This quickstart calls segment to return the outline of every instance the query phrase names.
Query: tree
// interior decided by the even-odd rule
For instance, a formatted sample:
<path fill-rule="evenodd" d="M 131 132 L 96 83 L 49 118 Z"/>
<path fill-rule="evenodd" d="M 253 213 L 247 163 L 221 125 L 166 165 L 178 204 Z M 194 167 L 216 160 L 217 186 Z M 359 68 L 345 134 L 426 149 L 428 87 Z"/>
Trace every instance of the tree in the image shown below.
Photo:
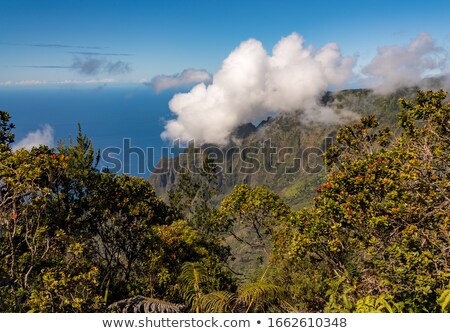
<path fill-rule="evenodd" d="M 312 209 L 302 210 L 291 219 L 282 233 L 278 235 L 275 256 L 279 262 L 283 262 L 283 275 L 307 278 L 312 284 L 300 286 L 300 290 L 317 288 L 322 295 L 327 294 L 327 298 L 304 298 L 305 293 L 297 299 L 297 304 L 308 309 L 326 308 L 330 311 L 351 311 L 368 310 L 430 312 L 439 311 L 438 299 L 449 283 L 449 259 L 450 203 L 449 136 L 450 106 L 444 102 L 445 92 L 419 91 L 415 102 L 400 100 L 403 110 L 400 116 L 400 124 L 403 129 L 402 135 L 390 143 L 387 130 L 379 129 L 376 119 L 372 117 L 364 118 L 360 124 L 345 127 L 339 131 L 336 144 L 326 155 L 326 162 L 331 169 L 326 183 L 320 186 Z M 327 282 L 321 285 L 320 280 Z"/>
<path fill-rule="evenodd" d="M 23 310 L 23 300 L 28 297 L 36 282 L 35 278 L 39 273 L 39 269 L 52 259 L 55 241 L 58 237 L 52 224 L 47 222 L 48 214 L 47 207 L 54 197 L 53 187 L 57 183 L 67 166 L 67 160 L 64 155 L 55 154 L 53 150 L 42 146 L 29 151 L 22 149 L 15 151 L 7 150 L 1 151 L 0 176 L 1 181 L 0 188 L 1 197 L 0 208 L 0 272 L 1 276 L 0 293 L 2 297 L 2 308 L 17 312 Z"/>
<path fill-rule="evenodd" d="M 72 243 L 68 247 L 66 260 L 42 269 L 40 278 L 41 284 L 35 287 L 26 303 L 29 308 L 29 312 L 58 312 L 81 313 L 101 311 L 102 307 L 102 297 L 97 292 L 100 278 L 99 269 L 93 265 L 86 253 L 86 248 L 80 243 Z"/>
<path fill-rule="evenodd" d="M 15 127 L 15 125 L 10 122 L 10 116 L 8 112 L 2 111 L 0 109 L 0 152 L 10 149 L 10 144 L 14 142 L 14 135 L 12 131 Z"/>
<path fill-rule="evenodd" d="M 82 132 L 80 124 L 78 124 L 78 134 L 74 141 L 71 137 L 67 145 L 62 141 L 58 146 L 58 151 L 63 155 L 67 157 L 68 163 L 67 169 L 54 191 L 58 193 L 57 200 L 54 207 L 54 215 L 53 219 L 73 237 L 84 239 L 90 238 L 95 229 L 95 226 L 91 218 L 87 213 L 92 202 L 91 199 L 101 180 L 100 173 L 97 168 L 100 156 L 99 152 L 95 152 L 92 141 Z"/>
<path fill-rule="evenodd" d="M 233 248 L 240 248 L 240 256 L 247 256 L 247 262 L 239 262 L 234 265 L 237 270 L 247 276 L 251 281 L 254 276 L 259 274 L 258 270 L 264 269 L 271 251 L 271 239 L 276 230 L 283 225 L 282 221 L 290 216 L 291 210 L 274 192 L 263 186 L 252 188 L 247 185 L 239 185 L 234 188 L 232 192 L 221 202 L 215 218 L 217 229 L 222 231 L 226 235 L 230 235 L 238 242 L 239 246 L 235 244 Z"/>
<path fill-rule="evenodd" d="M 155 230 L 157 226 L 171 223 L 168 207 L 158 198 L 149 182 L 143 179 L 126 175 L 117 176 L 109 173 L 100 174 L 100 179 L 89 197 L 89 207 L 86 213 L 91 223 L 94 237 L 93 241 L 95 259 L 101 271 L 102 279 L 102 290 L 109 290 L 109 297 L 113 300 L 122 299 L 129 295 L 134 296 L 148 289 L 148 285 L 142 284 L 142 279 L 146 274 L 145 268 L 150 258 L 149 248 L 159 243 Z"/>
<path fill-rule="evenodd" d="M 219 181 L 220 175 L 213 159 L 205 157 L 199 170 L 191 170 L 187 167 L 181 170 L 178 182 L 175 184 L 174 188 L 169 191 L 169 204 L 176 213 L 202 234 L 206 238 L 212 238 L 217 236 L 217 229 L 213 219 L 216 209 L 215 200 L 219 192 Z"/>
<path fill-rule="evenodd" d="M 213 158 L 205 156 L 200 167 L 192 166 L 187 166 L 180 171 L 180 176 L 178 181 L 169 193 L 169 204 L 174 213 L 199 235 L 201 244 L 203 248 L 207 249 L 207 253 L 201 260 L 201 264 L 211 278 L 208 282 L 217 290 L 234 290 L 236 284 L 232 280 L 227 261 L 230 256 L 230 247 L 223 243 L 223 236 L 221 228 L 217 223 L 216 216 L 217 206 L 219 199 L 219 188 L 221 176 Z"/>
<path fill-rule="evenodd" d="M 263 186 L 258 186 L 253 189 L 244 184 L 235 187 L 232 193 L 221 202 L 219 210 L 217 214 L 218 222 L 223 230 L 232 232 L 233 227 L 242 226 L 251 228 L 256 235 L 260 242 L 264 243 L 264 235 L 272 235 L 275 229 L 280 225 L 280 221 L 290 213 L 290 209 L 275 193 Z"/>
<path fill-rule="evenodd" d="M 201 263 L 208 273 L 210 288 L 230 289 L 234 287 L 230 274 L 223 269 L 223 258 L 229 256 L 216 241 L 208 239 L 190 224 L 180 218 L 156 194 L 150 183 L 143 179 L 126 175 L 103 174 L 97 170 L 98 158 L 91 141 L 79 130 L 76 140 L 71 140 L 67 146 L 61 143 L 57 151 L 44 146 L 30 150 L 20 149 L 13 152 L 9 146 L 13 138 L 8 114 L 2 113 L 1 132 L 3 143 L 0 156 L 0 311 L 65 312 L 82 312 L 105 311 L 109 303 L 120 300 L 132 299 L 145 309 L 168 309 L 172 306 L 166 300 L 179 301 L 178 280 L 183 264 L 188 261 Z M 160 297 L 158 305 L 155 297 Z"/>
<path fill-rule="evenodd" d="M 156 194 L 150 183 L 144 179 L 126 175 L 114 175 L 107 173 L 102 175 L 90 200 L 89 217 L 95 226 L 93 243 L 95 255 L 93 259 L 100 269 L 102 291 L 109 296 L 107 302 L 120 300 L 132 296 L 142 295 L 147 297 L 180 302 L 176 288 L 177 282 L 182 266 L 186 261 L 201 262 L 208 271 L 211 286 L 231 285 L 228 274 L 223 271 L 214 249 L 209 246 L 209 241 L 205 240 L 200 233 L 186 222 L 177 218 L 172 211 Z"/>

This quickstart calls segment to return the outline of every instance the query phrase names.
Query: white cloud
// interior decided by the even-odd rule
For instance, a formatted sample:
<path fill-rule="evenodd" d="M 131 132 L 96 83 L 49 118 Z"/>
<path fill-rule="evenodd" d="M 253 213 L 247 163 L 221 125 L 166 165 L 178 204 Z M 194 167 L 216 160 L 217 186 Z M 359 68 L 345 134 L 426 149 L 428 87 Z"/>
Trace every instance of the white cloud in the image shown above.
<path fill-rule="evenodd" d="M 37 131 L 30 132 L 21 140 L 14 144 L 12 148 L 15 150 L 22 148 L 29 150 L 33 147 L 36 147 L 40 145 L 45 145 L 51 147 L 54 145 L 54 135 L 53 137 L 54 131 L 50 125 L 46 124 L 40 129 L 35 130 Z"/>
<path fill-rule="evenodd" d="M 160 92 L 165 90 L 179 87 L 184 86 L 190 84 L 203 82 L 208 83 L 211 81 L 211 76 L 208 72 L 203 70 L 189 69 L 184 69 L 181 74 L 169 75 L 160 75 L 156 76 L 149 82 L 145 84 L 153 88 L 155 91 Z"/>
<path fill-rule="evenodd" d="M 107 83 L 113 83 L 118 82 L 114 79 L 110 78 L 105 78 L 103 79 L 93 79 L 84 81 L 84 83 L 88 84 L 92 84 Z"/>
<path fill-rule="evenodd" d="M 56 84 L 66 85 L 79 84 L 83 83 L 83 81 L 77 80 L 71 80 L 68 79 L 64 80 L 56 82 Z"/>
<path fill-rule="evenodd" d="M 28 80 L 14 81 L 8 80 L 10 81 L 6 81 L 0 82 L 0 86 L 18 86 L 37 85 L 44 85 L 48 83 L 47 81 L 41 80 Z"/>
<path fill-rule="evenodd" d="M 438 47 L 432 37 L 429 34 L 421 33 L 408 44 L 403 46 L 393 45 L 378 48 L 377 54 L 367 66 L 362 69 L 362 73 L 368 76 L 363 83 L 381 93 L 387 93 L 404 86 L 411 86 L 418 85 L 423 78 L 430 74 L 442 73 L 445 67 L 446 59 L 446 53 L 442 48 Z"/>
<path fill-rule="evenodd" d="M 8 81 L 4 81 L 0 82 L 0 86 L 9 86 L 13 85 L 13 81 L 9 80 Z"/>
<path fill-rule="evenodd" d="M 221 68 L 214 76 L 211 85 L 198 84 L 187 93 L 176 94 L 169 103 L 169 107 L 177 118 L 166 122 L 165 131 L 160 135 L 164 139 L 179 139 L 186 141 L 193 139 L 198 141 L 222 144 L 226 142 L 233 129 L 244 123 L 267 116 L 270 112 L 292 112 L 303 108 L 306 121 L 334 121 L 339 118 L 332 110 L 326 110 L 318 105 L 317 100 L 321 93 L 331 86 L 339 86 L 349 81 L 353 75 L 354 57 L 343 57 L 337 44 L 331 43 L 324 46 L 316 52 L 311 46 L 304 47 L 304 39 L 297 32 L 279 40 L 273 49 L 272 55 L 268 55 L 259 40 L 251 39 L 243 42 L 224 60 Z"/>

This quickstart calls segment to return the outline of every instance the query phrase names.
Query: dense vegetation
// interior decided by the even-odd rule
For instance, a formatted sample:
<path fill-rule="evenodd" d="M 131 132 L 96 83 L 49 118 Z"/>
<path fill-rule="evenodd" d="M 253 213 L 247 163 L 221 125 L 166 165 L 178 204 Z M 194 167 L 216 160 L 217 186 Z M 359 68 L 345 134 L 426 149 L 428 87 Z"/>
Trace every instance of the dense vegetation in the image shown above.
<path fill-rule="evenodd" d="M 104 311 L 213 312 L 298 311 L 322 312 L 449 312 L 450 306 L 450 108 L 443 91 L 418 92 L 415 101 L 400 100 L 402 111 L 399 118 L 400 131 L 381 128 L 375 116 L 367 115 L 358 123 L 343 127 L 338 131 L 335 144 L 323 156 L 328 172 L 310 207 L 297 210 L 292 208 L 275 193 L 263 186 L 238 185 L 218 203 L 219 182 L 214 164 L 206 157 L 200 176 L 184 171 L 165 202 L 157 196 L 151 184 L 145 179 L 102 172 L 97 169 L 98 157 L 90 141 L 80 130 L 77 139 L 53 149 L 43 146 L 29 150 L 12 150 L 14 128 L 7 113 L 0 110 L 0 312 L 99 312 Z M 259 254 L 251 258 L 245 275 L 234 271 L 232 265 L 237 246 Z"/>

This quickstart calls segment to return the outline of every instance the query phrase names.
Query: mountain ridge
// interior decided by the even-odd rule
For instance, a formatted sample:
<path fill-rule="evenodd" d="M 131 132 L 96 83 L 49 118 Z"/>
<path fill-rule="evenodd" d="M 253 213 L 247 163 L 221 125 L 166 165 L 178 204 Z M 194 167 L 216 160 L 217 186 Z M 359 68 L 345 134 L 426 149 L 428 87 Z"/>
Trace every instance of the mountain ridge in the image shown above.
<path fill-rule="evenodd" d="M 396 133 L 397 119 L 400 109 L 398 102 L 399 98 L 412 99 L 419 87 L 397 89 L 394 93 L 384 95 L 378 94 L 368 89 L 349 89 L 332 92 L 325 92 L 320 99 L 320 106 L 332 109 L 339 117 L 339 121 L 331 123 L 304 121 L 301 111 L 270 116 L 256 125 L 252 123 L 243 124 L 233 132 L 227 145 L 220 146 L 209 144 L 203 144 L 198 147 L 191 145 L 180 155 L 168 158 L 164 157 L 158 162 L 156 169 L 164 169 L 165 172 L 153 172 L 149 178 L 158 195 L 165 197 L 178 181 L 180 171 L 187 168 L 195 174 L 201 167 L 202 156 L 208 155 L 215 159 L 215 165 L 219 167 L 219 185 L 221 196 L 227 195 L 236 185 L 247 184 L 251 186 L 264 185 L 278 194 L 292 207 L 296 209 L 310 205 L 315 194 L 315 189 L 323 182 L 326 171 L 320 155 L 333 140 L 339 128 L 344 125 L 356 122 L 362 117 L 372 114 L 378 117 L 381 125 L 388 126 Z"/>

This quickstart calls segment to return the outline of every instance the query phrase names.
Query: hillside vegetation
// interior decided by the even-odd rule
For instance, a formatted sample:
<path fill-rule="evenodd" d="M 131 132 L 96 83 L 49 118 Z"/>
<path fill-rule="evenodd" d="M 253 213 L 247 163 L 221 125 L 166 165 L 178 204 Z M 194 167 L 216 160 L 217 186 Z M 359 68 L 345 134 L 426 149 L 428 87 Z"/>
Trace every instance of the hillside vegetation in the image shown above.
<path fill-rule="evenodd" d="M 5 312 L 422 312 L 449 312 L 450 306 L 450 108 L 443 91 L 414 92 L 406 89 L 390 96 L 378 96 L 367 90 L 349 90 L 324 95 L 323 104 L 342 113 L 342 124 L 319 125 L 300 121 L 302 112 L 269 119 L 258 126 L 246 125 L 236 131 L 233 145 L 259 148 L 269 137 L 274 148 L 292 147 L 294 153 L 274 155 L 275 161 L 248 149 L 242 156 L 224 155 L 222 160 L 203 155 L 195 167 L 189 153 L 179 158 L 167 174 L 153 175 L 150 181 L 127 175 L 117 175 L 97 170 L 99 158 L 91 142 L 80 130 L 77 138 L 54 149 L 43 146 L 27 150 L 12 150 L 14 127 L 7 112 L 0 111 L 0 311 Z M 314 148 L 311 160 L 296 173 L 284 172 L 307 148 Z M 253 172 L 249 165 L 266 166 L 271 172 Z M 222 164 L 232 168 L 230 173 L 223 169 Z"/>

